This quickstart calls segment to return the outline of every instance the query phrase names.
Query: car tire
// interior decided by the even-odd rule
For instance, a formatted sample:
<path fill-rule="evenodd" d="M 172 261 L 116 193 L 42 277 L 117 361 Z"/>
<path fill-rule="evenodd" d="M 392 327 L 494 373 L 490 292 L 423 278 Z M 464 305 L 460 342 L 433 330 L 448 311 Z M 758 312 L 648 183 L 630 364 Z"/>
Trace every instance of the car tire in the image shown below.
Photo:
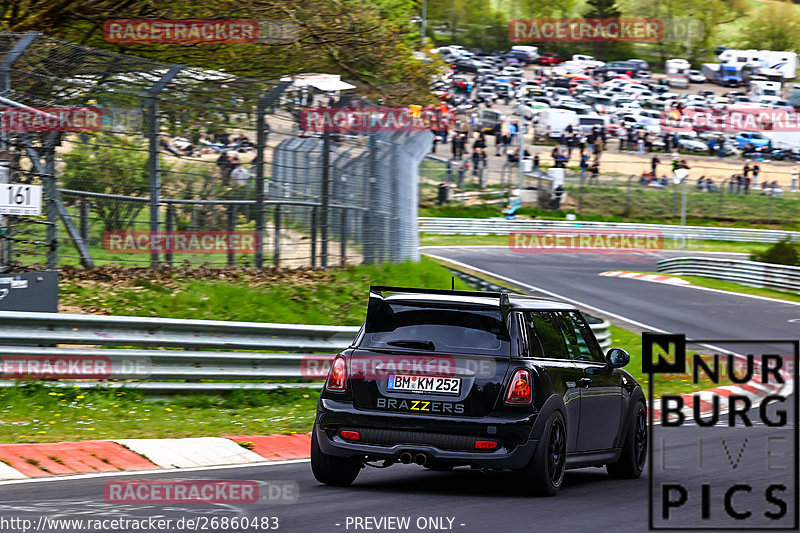
<path fill-rule="evenodd" d="M 648 436 L 647 423 L 647 412 L 643 402 L 637 401 L 623 447 L 618 462 L 606 464 L 607 471 L 612 478 L 621 479 L 637 479 L 642 475 L 647 457 Z"/>
<path fill-rule="evenodd" d="M 555 411 L 548 419 L 533 456 L 527 466 L 518 472 L 521 487 L 525 493 L 537 496 L 555 496 L 562 486 L 565 474 L 566 458 L 566 443 L 567 435 L 563 416 L 559 411 Z"/>
<path fill-rule="evenodd" d="M 326 454 L 320 449 L 317 439 L 316 425 L 312 431 L 311 446 L 311 462 L 312 472 L 317 481 L 326 485 L 339 486 L 348 486 L 353 483 L 361 469 L 361 465 L 357 462 L 351 459 L 334 456 Z"/>

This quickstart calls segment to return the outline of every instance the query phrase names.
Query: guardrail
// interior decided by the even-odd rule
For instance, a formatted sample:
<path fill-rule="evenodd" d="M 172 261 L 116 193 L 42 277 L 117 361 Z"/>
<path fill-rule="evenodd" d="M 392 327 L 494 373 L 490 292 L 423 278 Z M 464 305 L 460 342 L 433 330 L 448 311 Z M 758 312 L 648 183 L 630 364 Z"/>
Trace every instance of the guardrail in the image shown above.
<path fill-rule="evenodd" d="M 639 230 L 660 231 L 664 238 L 771 243 L 777 242 L 785 237 L 800 238 L 800 233 L 789 231 L 714 227 L 665 225 L 650 224 L 581 221 L 522 219 L 508 220 L 501 218 L 465 218 L 419 217 L 419 229 L 421 233 L 449 235 L 507 235 L 512 232 L 527 230 L 558 229 L 617 230 Z"/>
<path fill-rule="evenodd" d="M 793 292 L 800 292 L 800 267 L 741 260 L 703 258 L 699 257 L 681 257 L 658 261 L 658 271 L 672 274 L 700 276 L 723 280 L 760 288 L 770 288 Z"/>
<path fill-rule="evenodd" d="M 200 383 L 199 380 L 323 380 L 327 373 L 327 363 L 336 353 L 350 344 L 358 332 L 358 326 L 337 326 L 191 320 L 138 317 L 16 312 L 0 312 L 4 343 L 17 345 L 0 347 L 0 363 L 3 377 L 11 375 L 21 378 L 39 361 L 32 376 L 43 376 L 45 359 L 52 365 L 61 360 L 62 370 L 70 376 L 69 364 L 86 365 L 75 368 L 75 375 L 91 374 L 90 378 L 56 382 L 60 386 L 100 387 L 126 387 L 157 391 L 202 390 L 227 390 L 238 388 L 274 389 L 280 387 L 310 386 L 310 383 L 242 383 L 228 382 Z M 0 386 L 13 386 L 16 380 L 0 380 Z M 162 349 L 119 349 L 127 346 L 158 348 Z M 55 367 L 53 376 L 61 378 L 65 374 Z M 83 345 L 75 348 L 52 347 L 56 345 Z M 273 350 L 284 350 L 291 353 L 266 353 Z M 94 346 L 106 346 L 118 348 L 98 348 Z M 177 380 L 163 382 L 153 380 Z"/>
<path fill-rule="evenodd" d="M 93 387 L 116 388 L 124 387 L 149 391 L 198 391 L 229 390 L 238 388 L 269 390 L 278 388 L 319 387 L 326 376 L 333 354 L 347 347 L 356 336 L 360 327 L 238 322 L 0 311 L 4 346 L 0 347 L 0 374 L 6 379 L 0 380 L 0 387 L 15 386 L 19 379 L 52 379 L 55 386 L 88 388 Z M 611 343 L 607 322 L 599 321 L 590 325 L 605 349 Z M 261 380 L 304 380 L 296 383 L 262 383 Z M 271 353 L 264 350 L 285 350 L 290 353 Z M 57 345 L 78 345 L 74 347 L 57 347 Z M 237 382 L 224 380 L 247 380 L 251 382 Z"/>

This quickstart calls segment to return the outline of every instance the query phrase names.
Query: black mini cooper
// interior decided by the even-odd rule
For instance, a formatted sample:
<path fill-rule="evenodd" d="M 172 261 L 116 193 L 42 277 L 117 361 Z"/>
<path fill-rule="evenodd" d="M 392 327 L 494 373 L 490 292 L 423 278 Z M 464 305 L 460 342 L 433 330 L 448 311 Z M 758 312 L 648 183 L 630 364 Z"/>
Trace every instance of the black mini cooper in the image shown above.
<path fill-rule="evenodd" d="M 641 387 L 631 375 L 622 369 L 631 359 L 626 351 L 614 347 L 604 355 L 590 327 L 577 309 L 561 302 L 503 293 L 371 287 L 366 320 L 351 347 L 336 355 L 320 398 L 311 444 L 311 466 L 317 481 L 332 485 L 350 485 L 365 465 L 385 467 L 395 463 L 415 463 L 437 471 L 465 465 L 486 469 L 509 469 L 517 472 L 523 487 L 542 495 L 555 495 L 563 483 L 565 469 L 604 465 L 612 477 L 637 478 L 643 473 L 647 452 L 646 401 Z"/>

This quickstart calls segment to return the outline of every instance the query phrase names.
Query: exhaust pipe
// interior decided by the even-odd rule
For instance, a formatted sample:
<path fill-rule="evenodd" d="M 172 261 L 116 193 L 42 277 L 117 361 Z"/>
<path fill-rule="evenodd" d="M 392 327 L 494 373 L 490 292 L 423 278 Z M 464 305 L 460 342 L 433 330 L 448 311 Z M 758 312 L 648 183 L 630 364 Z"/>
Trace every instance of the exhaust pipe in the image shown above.
<path fill-rule="evenodd" d="M 403 464 L 409 464 L 411 463 L 413 459 L 411 453 L 407 452 L 402 452 L 399 457 L 399 461 Z"/>
<path fill-rule="evenodd" d="M 427 461 L 427 457 L 424 453 L 419 453 L 414 456 L 414 462 L 418 465 L 423 466 Z"/>

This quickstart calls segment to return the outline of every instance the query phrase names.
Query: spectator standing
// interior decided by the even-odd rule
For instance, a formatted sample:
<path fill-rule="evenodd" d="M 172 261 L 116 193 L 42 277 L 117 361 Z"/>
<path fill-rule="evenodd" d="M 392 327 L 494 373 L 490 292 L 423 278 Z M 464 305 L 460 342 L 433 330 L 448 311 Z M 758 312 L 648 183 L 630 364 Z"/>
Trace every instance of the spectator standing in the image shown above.
<path fill-rule="evenodd" d="M 233 165 L 230 175 L 231 180 L 235 186 L 240 187 L 246 187 L 249 183 L 251 176 L 249 172 L 239 163 Z"/>
<path fill-rule="evenodd" d="M 585 176 L 589 166 L 589 158 L 588 154 L 582 153 L 580 157 L 580 176 L 582 180 Z"/>
<path fill-rule="evenodd" d="M 222 152 L 216 163 L 220 172 L 220 177 L 224 185 L 229 185 L 230 181 L 230 174 L 233 168 L 233 164 L 230 159 L 227 152 Z"/>
<path fill-rule="evenodd" d="M 567 159 L 570 160 L 571 158 L 571 154 L 575 144 L 575 135 L 571 133 L 567 135 L 566 139 L 567 155 Z"/>
<path fill-rule="evenodd" d="M 533 158 L 533 169 L 534 173 L 539 171 L 540 163 L 540 158 L 538 153 L 536 153 Z"/>
<path fill-rule="evenodd" d="M 660 161 L 656 155 L 653 155 L 652 159 L 651 160 L 651 173 L 654 178 L 656 177 L 657 167 L 660 162 Z"/>
<path fill-rule="evenodd" d="M 596 158 L 592 163 L 590 169 L 591 173 L 591 177 L 589 181 L 590 184 L 594 183 L 599 185 L 599 162 Z"/>
<path fill-rule="evenodd" d="M 473 172 L 473 176 L 478 176 L 478 170 L 481 160 L 481 148 L 475 148 L 472 154 Z"/>
<path fill-rule="evenodd" d="M 751 179 L 750 176 L 744 176 L 744 193 L 745 195 L 749 195 L 749 191 L 751 183 Z"/>
<path fill-rule="evenodd" d="M 752 170 L 753 177 L 752 184 L 753 188 L 758 188 L 758 177 L 760 172 L 760 168 L 758 164 L 754 163 Z"/>

